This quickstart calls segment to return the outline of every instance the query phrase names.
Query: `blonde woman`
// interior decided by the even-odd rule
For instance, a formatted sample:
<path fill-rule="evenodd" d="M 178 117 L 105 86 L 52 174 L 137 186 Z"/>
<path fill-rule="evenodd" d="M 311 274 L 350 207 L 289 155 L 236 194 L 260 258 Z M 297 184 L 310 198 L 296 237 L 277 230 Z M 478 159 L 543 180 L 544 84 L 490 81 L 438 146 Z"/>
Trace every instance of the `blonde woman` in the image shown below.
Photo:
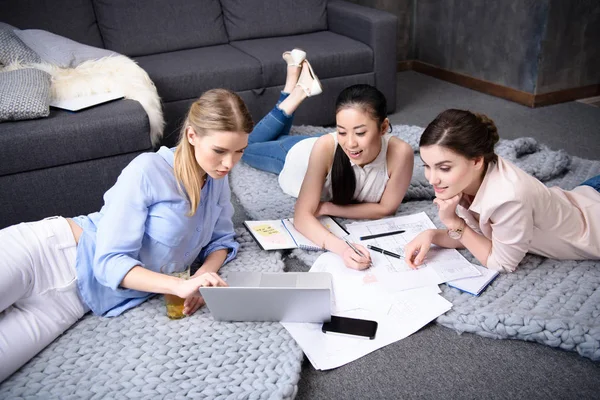
<path fill-rule="evenodd" d="M 238 249 L 231 220 L 233 213 L 227 176 L 232 167 L 239 161 L 246 146 L 253 123 L 247 108 L 239 96 L 227 90 L 217 89 L 208 91 L 192 104 L 182 129 L 178 147 L 139 155 L 123 170 L 114 186 L 106 192 L 102 209 L 98 212 L 74 218 L 53 217 L 37 222 L 17 224 L 0 231 L 0 382 L 6 378 L 61 334 L 90 310 L 96 315 L 116 316 L 146 300 L 153 293 L 173 294 L 185 298 L 184 313 L 190 315 L 204 304 L 197 289 L 202 286 L 225 284 L 216 273 L 222 265 L 235 257 Z M 159 273 L 160 267 L 174 261 L 181 266 L 196 261 L 202 265 L 191 279 L 185 280 Z"/>

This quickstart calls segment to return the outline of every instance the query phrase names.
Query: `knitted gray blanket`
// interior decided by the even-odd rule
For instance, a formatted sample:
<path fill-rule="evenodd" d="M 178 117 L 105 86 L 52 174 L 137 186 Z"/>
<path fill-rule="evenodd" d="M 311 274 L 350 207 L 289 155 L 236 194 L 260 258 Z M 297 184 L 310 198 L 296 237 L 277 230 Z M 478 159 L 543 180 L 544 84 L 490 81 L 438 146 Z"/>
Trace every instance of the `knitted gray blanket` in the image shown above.
<path fill-rule="evenodd" d="M 515 273 L 501 274 L 479 298 L 442 284 L 443 296 L 453 303 L 453 308 L 435 321 L 440 324 L 460 332 L 468 332 L 496 339 L 516 339 L 536 342 L 577 352 L 581 355 L 596 360 L 600 360 L 600 261 L 558 261 L 528 254 Z M 600 174 L 600 162 L 571 157 L 563 151 L 553 151 L 531 138 L 523 138 L 514 140 L 502 140 L 497 146 L 497 153 L 516 164 L 548 185 L 571 189 L 590 177 Z M 232 189 L 252 219 L 272 219 L 292 216 L 295 199 L 284 194 L 279 188 L 276 176 L 241 164 L 233 171 L 231 182 Z M 425 211 L 437 226 L 442 226 L 432 202 L 433 194 L 424 178 L 422 166 L 417 156 L 413 178 L 404 202 L 396 215 L 405 215 Z M 395 126 L 393 133 L 409 143 L 416 150 L 422 128 L 405 126 Z M 295 249 L 290 254 L 310 266 L 321 253 Z M 306 127 L 296 127 L 295 133 L 309 133 L 322 132 L 324 128 Z M 472 262 L 477 261 L 464 249 L 461 253 Z"/>
<path fill-rule="evenodd" d="M 0 385 L 0 399 L 31 398 L 81 399 L 88 398 L 199 398 L 222 399 L 290 399 L 295 398 L 303 357 L 302 350 L 279 323 L 227 323 L 214 321 L 205 306 L 192 316 L 179 320 L 167 319 L 162 297 L 158 296 L 116 318 L 105 318 L 87 315 L 14 374 Z M 238 257 L 221 269 L 224 278 L 231 271 L 282 271 L 284 266 L 280 253 L 261 251 L 242 227 L 235 238 L 242 244 Z"/>

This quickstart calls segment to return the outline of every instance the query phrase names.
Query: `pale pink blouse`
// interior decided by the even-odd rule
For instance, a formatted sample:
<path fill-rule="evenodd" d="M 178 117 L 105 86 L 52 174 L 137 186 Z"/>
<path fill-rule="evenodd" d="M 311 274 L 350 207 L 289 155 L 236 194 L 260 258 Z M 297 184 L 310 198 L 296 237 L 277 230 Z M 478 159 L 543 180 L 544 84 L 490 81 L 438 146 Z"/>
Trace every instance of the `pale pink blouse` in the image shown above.
<path fill-rule="evenodd" d="M 457 214 L 473 229 L 492 241 L 492 249 L 487 261 L 487 267 L 494 270 L 514 271 L 527 252 L 555 259 L 600 259 L 600 194 L 594 188 L 587 186 L 579 186 L 569 192 L 557 187 L 548 188 L 542 183 L 510 162 L 498 156 L 498 162 L 490 164 L 480 188 L 471 203 L 464 198 L 457 207 Z"/>

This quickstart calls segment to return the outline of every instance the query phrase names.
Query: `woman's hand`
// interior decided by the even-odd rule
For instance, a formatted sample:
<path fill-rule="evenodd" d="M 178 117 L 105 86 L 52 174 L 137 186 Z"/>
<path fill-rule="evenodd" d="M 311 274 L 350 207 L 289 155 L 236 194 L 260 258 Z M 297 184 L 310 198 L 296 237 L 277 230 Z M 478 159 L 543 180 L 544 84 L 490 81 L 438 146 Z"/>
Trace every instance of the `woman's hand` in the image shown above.
<path fill-rule="evenodd" d="M 216 273 L 211 272 L 207 272 L 199 275 L 197 274 L 193 277 L 187 280 L 182 280 L 178 286 L 176 295 L 182 298 L 185 298 L 183 314 L 187 315 L 191 315 L 204 305 L 205 303 L 199 291 L 199 287 L 214 286 L 228 286 Z"/>
<path fill-rule="evenodd" d="M 435 230 L 429 229 L 424 231 L 419 234 L 410 242 L 406 245 L 404 249 L 405 259 L 407 264 L 410 268 L 415 269 L 422 264 L 425 257 L 431 246 Z"/>
<path fill-rule="evenodd" d="M 363 254 L 362 256 L 358 254 L 350 247 L 346 245 L 347 248 L 343 251 L 342 256 L 343 261 L 346 266 L 352 269 L 359 270 L 363 270 L 371 266 L 371 260 L 369 251 L 361 245 L 354 243 L 353 244 L 359 252 Z"/>
<path fill-rule="evenodd" d="M 441 221 L 446 227 L 450 229 L 454 229 L 462 223 L 460 218 L 456 213 L 456 208 L 458 204 L 462 197 L 462 193 L 460 193 L 447 200 L 436 198 L 433 202 L 438 206 L 438 213 Z"/>

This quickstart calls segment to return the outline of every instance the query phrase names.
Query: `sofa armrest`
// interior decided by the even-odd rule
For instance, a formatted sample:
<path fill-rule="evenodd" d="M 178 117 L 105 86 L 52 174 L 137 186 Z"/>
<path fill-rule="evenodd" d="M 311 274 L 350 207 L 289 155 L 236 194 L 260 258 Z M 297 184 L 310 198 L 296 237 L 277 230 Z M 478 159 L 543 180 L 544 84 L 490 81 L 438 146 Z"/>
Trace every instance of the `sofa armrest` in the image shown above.
<path fill-rule="evenodd" d="M 397 66 L 396 45 L 397 17 L 387 12 L 343 1 L 329 1 L 327 8 L 327 18 L 329 30 L 335 33 L 346 36 L 366 44 L 373 50 L 374 58 L 375 85 L 386 97 L 388 104 L 388 112 L 393 112 L 396 107 L 396 78 Z"/>

